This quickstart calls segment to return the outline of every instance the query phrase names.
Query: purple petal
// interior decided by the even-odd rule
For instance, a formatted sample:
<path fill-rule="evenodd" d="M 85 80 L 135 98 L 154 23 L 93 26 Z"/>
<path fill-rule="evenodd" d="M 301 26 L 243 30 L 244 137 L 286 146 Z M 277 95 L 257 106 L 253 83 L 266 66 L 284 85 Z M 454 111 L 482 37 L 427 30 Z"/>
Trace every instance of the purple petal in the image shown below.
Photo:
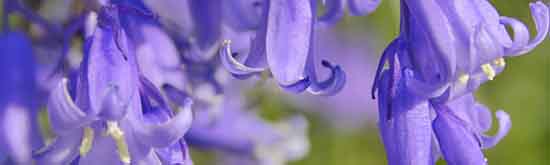
<path fill-rule="evenodd" d="M 410 42 L 408 43 L 412 52 L 409 56 L 413 57 L 412 62 L 421 63 L 418 67 L 421 75 L 428 82 L 432 82 L 436 83 L 445 82 L 452 79 L 455 74 L 456 64 L 456 54 L 457 50 L 455 42 L 452 27 L 443 10 L 434 0 L 424 0 L 420 1 L 416 0 L 405 0 L 406 4 L 403 5 L 406 11 L 411 15 L 406 17 L 408 25 L 402 25 L 406 29 L 402 29 L 409 34 L 411 38 L 407 38 Z"/>
<path fill-rule="evenodd" d="M 93 145 L 90 151 L 84 155 L 80 157 L 79 164 L 82 165 L 106 164 L 118 164 L 120 165 L 124 163 L 120 159 L 118 151 L 116 145 L 115 141 L 113 140 L 111 136 L 103 136 L 101 132 L 96 132 L 93 139 Z"/>
<path fill-rule="evenodd" d="M 329 78 L 323 81 L 317 83 L 314 66 L 310 65 L 312 67 L 308 67 L 310 71 L 308 71 L 310 76 L 313 81 L 308 89 L 310 93 L 317 95 L 333 95 L 339 92 L 343 87 L 346 81 L 346 77 L 345 72 L 339 67 L 341 66 L 334 66 L 327 61 L 322 61 L 322 65 L 327 68 L 331 70 L 331 74 Z"/>
<path fill-rule="evenodd" d="M 442 86 L 431 84 L 426 83 L 421 81 L 414 75 L 413 71 L 409 69 L 405 69 L 404 78 L 405 85 L 409 92 L 410 92 L 414 95 L 427 99 L 430 98 L 434 98 L 443 95 L 446 91 L 450 85 L 446 84 Z"/>
<path fill-rule="evenodd" d="M 84 112 L 74 103 L 72 98 L 68 91 L 67 87 L 68 79 L 62 79 L 57 86 L 53 91 L 50 97 L 48 104 L 48 112 L 51 125 L 53 129 L 57 134 L 62 135 L 66 133 L 71 132 L 79 128 L 85 124 L 90 121 Z"/>
<path fill-rule="evenodd" d="M 379 60 L 374 79 L 374 81 L 371 88 L 371 95 L 374 100 L 375 98 L 376 92 L 378 88 L 379 82 L 381 78 L 382 75 L 381 75 L 384 70 L 384 66 L 389 58 L 394 58 L 394 55 L 395 57 L 397 51 L 401 49 L 400 38 L 397 38 L 390 43 L 384 51 L 382 55 Z"/>
<path fill-rule="evenodd" d="M 191 42 L 197 45 L 197 50 L 194 51 L 194 56 L 200 60 L 209 59 L 216 54 L 221 35 L 221 27 L 222 23 L 221 18 L 222 16 L 221 1 L 217 0 L 193 0 L 189 1 L 190 5 L 190 9 L 193 21 L 195 37 Z"/>
<path fill-rule="evenodd" d="M 484 105 L 480 104 L 476 104 L 474 108 L 475 108 L 473 113 L 476 117 L 477 115 L 477 123 L 476 123 L 481 131 L 485 132 L 489 130 L 491 128 L 492 122 L 492 115 L 489 109 Z"/>
<path fill-rule="evenodd" d="M 389 164 L 433 164 L 432 155 L 432 134 L 430 110 L 427 101 L 407 111 L 400 113 L 393 113 L 392 119 L 379 122 L 382 132 L 382 136 L 388 157 Z"/>
<path fill-rule="evenodd" d="M 187 145 L 184 140 L 180 140 L 179 142 L 171 145 L 171 146 L 163 148 L 159 148 L 155 149 L 155 151 L 158 155 L 163 164 L 175 164 L 192 165 L 193 163 L 189 154 L 189 149 Z"/>
<path fill-rule="evenodd" d="M 535 23 L 536 27 L 537 34 L 533 40 L 529 41 L 530 42 L 526 44 L 524 40 L 529 40 L 529 33 L 527 28 L 522 23 L 518 22 L 513 19 L 505 17 L 502 18 L 505 24 L 509 24 L 513 27 L 514 33 L 514 38 L 516 38 L 513 46 L 507 50 L 506 54 L 512 56 L 524 54 L 532 50 L 544 40 L 550 28 L 550 12 L 548 8 L 544 3 L 538 1 L 534 3 L 530 3 L 531 10 L 533 19 Z M 516 25 L 520 23 L 522 25 Z"/>
<path fill-rule="evenodd" d="M 237 61 L 243 65 L 250 68 L 262 68 L 267 69 L 266 46 L 267 18 L 268 13 L 264 12 L 262 16 L 263 20 L 261 25 L 256 29 L 254 33 L 248 32 L 237 32 L 232 30 L 228 28 L 224 31 L 226 39 L 231 41 L 232 51 L 224 51 L 222 50 L 226 48 L 228 41 L 224 41 L 224 44 L 221 51 L 226 53 L 220 54 L 226 57 L 222 56 L 222 62 L 230 60 L 226 60 L 234 57 L 238 57 Z M 249 75 L 244 75 L 245 77 Z"/>
<path fill-rule="evenodd" d="M 345 1 L 343 0 L 325 0 L 323 6 L 324 4 L 326 12 L 324 13 L 319 17 L 319 21 L 320 23 L 332 25 L 337 23 L 344 15 L 344 11 L 345 5 L 344 6 Z"/>
<path fill-rule="evenodd" d="M 135 123 L 136 128 L 134 132 L 137 138 L 141 143 L 155 147 L 165 147 L 169 146 L 173 144 L 183 137 L 191 125 L 192 118 L 191 101 L 189 101 L 178 114 L 168 121 L 158 124 L 146 124 L 139 122 Z"/>
<path fill-rule="evenodd" d="M 233 54 L 231 50 L 231 44 L 229 40 L 226 40 L 223 44 L 222 50 L 221 48 L 220 50 L 220 54 L 222 63 L 229 72 L 236 75 L 249 75 L 251 74 L 263 72 L 266 68 L 261 68 L 251 67 L 247 66 L 239 61 L 233 57 Z M 254 41 L 251 47 L 254 47 Z M 254 56 L 253 53 L 252 55 L 248 55 L 250 56 Z M 259 53 L 264 53 L 262 52 L 256 52 Z M 253 48 L 251 52 L 253 52 Z"/>
<path fill-rule="evenodd" d="M 547 35 L 550 28 L 550 11 L 547 5 L 546 5 L 540 1 L 538 1 L 534 3 L 530 3 L 530 7 L 533 19 L 535 23 L 536 27 L 537 34 L 534 39 L 530 41 L 530 42 L 524 49 L 521 53 L 525 53 L 531 50 L 538 45 L 544 40 Z"/>
<path fill-rule="evenodd" d="M 404 110 L 392 108 L 396 106 L 390 101 L 393 99 L 387 91 L 391 84 L 389 71 L 385 71 L 381 77 L 379 85 L 380 92 L 378 93 L 379 107 L 379 113 L 380 119 L 378 124 L 380 129 L 387 156 L 388 164 L 394 165 L 399 164 L 433 164 L 432 155 L 432 130 L 431 123 L 432 117 L 430 114 L 431 109 L 426 101 L 416 105 L 410 109 L 406 109 Z"/>
<path fill-rule="evenodd" d="M 66 133 L 68 134 L 57 137 L 54 142 L 42 149 L 33 154 L 33 158 L 35 159 L 36 163 L 40 165 L 45 164 L 66 164 L 70 162 L 78 156 L 79 152 L 79 147 L 81 143 L 82 135 L 83 134 L 82 130 L 77 130 Z"/>
<path fill-rule="evenodd" d="M 502 138 L 507 135 L 511 127 L 511 122 L 509 114 L 503 111 L 498 111 L 497 110 L 496 115 L 498 119 L 499 127 L 497 134 L 494 136 L 482 136 L 482 146 L 484 149 L 487 148 L 491 148 L 495 146 Z"/>
<path fill-rule="evenodd" d="M 135 161 L 134 164 L 139 165 L 162 165 L 162 163 L 161 161 L 155 152 L 150 152 L 145 158 L 138 160 L 140 161 Z"/>
<path fill-rule="evenodd" d="M 306 78 L 304 73 L 310 45 L 310 36 L 312 32 L 313 17 L 309 0 L 282 0 L 280 1 L 270 1 L 269 14 L 266 41 L 266 50 L 268 63 L 274 77 L 282 87 L 293 87 L 293 89 L 301 89 L 299 88 L 294 88 L 295 86 Z"/>
<path fill-rule="evenodd" d="M 507 53 L 515 54 L 517 53 L 512 53 L 528 44 L 530 35 L 527 27 L 521 22 L 520 21 L 513 18 L 507 17 L 501 17 L 500 22 L 504 25 L 509 25 L 513 31 L 514 37 L 513 42 L 510 48 L 508 48 Z"/>
<path fill-rule="evenodd" d="M 279 84 L 280 87 L 286 91 L 297 93 L 299 93 L 307 89 L 311 84 L 311 82 L 309 78 L 305 78 L 305 79 L 300 80 L 296 82 L 292 83 L 288 85 L 285 85 Z"/>
<path fill-rule="evenodd" d="M 162 88 L 162 89 L 166 94 L 169 100 L 170 100 L 179 106 L 184 107 L 190 97 L 191 96 L 187 93 L 170 85 L 164 85 Z"/>
<path fill-rule="evenodd" d="M 9 155 L 12 160 L 17 164 L 24 164 L 31 163 L 31 153 L 32 147 L 31 138 L 32 138 L 31 134 L 32 128 L 31 121 L 32 119 L 30 115 L 29 109 L 19 106 L 11 104 L 12 105 L 8 104 L 0 110 L 0 151 L 1 151 Z"/>
<path fill-rule="evenodd" d="M 125 52 L 122 52 L 115 39 L 117 33 L 99 27 L 95 32 L 94 36 L 88 56 L 87 62 L 87 75 L 87 79 L 89 87 L 90 109 L 93 114 L 101 114 L 108 119 L 118 119 L 124 116 L 126 111 L 126 107 L 130 99 L 138 93 L 137 87 L 137 77 L 135 73 L 135 69 L 131 67 L 130 60 L 125 59 Z M 103 102 L 110 101 L 117 104 L 115 105 Z M 121 31 L 119 36 L 126 36 Z M 105 107 L 105 105 L 114 105 L 110 106 Z"/>
<path fill-rule="evenodd" d="M 437 116 L 433 123 L 434 131 L 439 143 L 440 148 L 447 163 L 452 164 L 486 164 L 485 158 L 481 150 L 480 144 L 472 130 L 468 129 L 465 122 L 456 116 L 445 106 L 439 106 L 434 108 L 436 108 Z M 464 110 L 473 110 L 471 109 L 461 109 Z"/>

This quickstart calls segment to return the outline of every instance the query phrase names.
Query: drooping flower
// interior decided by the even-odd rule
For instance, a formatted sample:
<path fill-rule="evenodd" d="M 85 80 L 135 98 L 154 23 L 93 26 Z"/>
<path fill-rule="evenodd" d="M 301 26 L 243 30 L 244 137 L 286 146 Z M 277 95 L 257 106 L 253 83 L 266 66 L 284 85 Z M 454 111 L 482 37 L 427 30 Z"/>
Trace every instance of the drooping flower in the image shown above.
<path fill-rule="evenodd" d="M 549 11 L 547 6 L 540 2 L 532 3 L 530 6 L 536 26 L 537 34 L 534 39 L 530 41 L 529 33 L 525 25 L 512 18 L 501 16 L 489 2 L 484 0 L 460 1 L 401 0 L 401 35 L 390 44 L 381 57 L 373 89 L 373 96 L 378 88 L 379 116 L 379 125 L 385 146 L 389 164 L 433 164 L 438 158 L 439 151 L 449 164 L 487 164 L 481 149 L 493 147 L 509 131 L 510 123 L 508 115 L 500 111 L 496 113 L 500 124 L 499 131 L 495 137 L 485 137 L 482 133 L 487 130 L 490 122 L 490 115 L 485 107 L 475 102 L 472 93 L 483 83 L 492 79 L 504 69 L 505 63 L 503 58 L 523 54 L 531 50 L 543 41 L 549 29 Z M 513 40 L 504 27 L 509 25 L 514 32 Z M 382 69 L 386 63 L 390 64 L 388 69 Z"/>
<path fill-rule="evenodd" d="M 35 154 L 35 158 L 38 164 L 61 164 L 73 162 L 79 162 L 79 164 L 95 164 L 100 162 L 110 164 L 137 163 L 135 164 L 190 163 L 185 144 L 181 139 L 189 127 L 192 117 L 190 108 L 191 102 L 188 100 L 178 114 L 174 114 L 168 107 L 155 97 L 159 94 L 151 90 L 151 83 L 146 79 L 139 77 L 132 41 L 128 39 L 119 19 L 120 15 L 129 11 L 118 4 L 108 4 L 103 6 L 97 17 L 97 27 L 92 29 L 85 45 L 85 56 L 77 75 L 75 79 L 61 81 L 50 97 L 48 112 L 52 127 L 57 136 L 54 142 Z"/>
<path fill-rule="evenodd" d="M 393 57 L 401 51 L 408 50 L 406 58 L 399 58 L 406 74 L 411 76 L 412 80 L 404 84 L 415 93 L 425 93 L 420 95 L 434 96 L 441 95 L 450 86 L 450 98 L 475 90 L 479 85 L 488 80 L 492 80 L 505 67 L 504 57 L 521 55 L 531 50 L 543 41 L 549 28 L 548 13 L 547 7 L 541 3 L 534 3 L 530 5 L 536 25 L 537 34 L 533 40 L 529 41 L 529 32 L 525 26 L 515 19 L 499 15 L 495 9 L 486 1 L 466 1 L 458 3 L 449 3 L 425 1 L 402 1 L 402 27 L 400 36 L 389 45 L 379 64 L 379 73 L 385 61 L 392 61 Z M 505 29 L 505 25 L 510 25 L 514 32 L 513 40 Z"/>
<path fill-rule="evenodd" d="M 345 75 L 339 66 L 335 66 L 326 61 L 322 62 L 323 66 L 331 69 L 331 76 L 325 80 L 319 80 L 314 63 L 316 55 L 313 52 L 315 39 L 314 34 L 316 22 L 316 1 L 301 0 L 297 1 L 284 1 L 268 1 L 259 4 L 260 22 L 255 35 L 251 42 L 248 54 L 235 54 L 231 51 L 230 40 L 226 40 L 220 53 L 221 58 L 223 63 L 230 72 L 238 77 L 248 77 L 254 74 L 258 74 L 269 69 L 270 72 L 282 88 L 294 92 L 301 92 L 307 89 L 312 94 L 331 95 L 339 91 L 345 83 Z"/>

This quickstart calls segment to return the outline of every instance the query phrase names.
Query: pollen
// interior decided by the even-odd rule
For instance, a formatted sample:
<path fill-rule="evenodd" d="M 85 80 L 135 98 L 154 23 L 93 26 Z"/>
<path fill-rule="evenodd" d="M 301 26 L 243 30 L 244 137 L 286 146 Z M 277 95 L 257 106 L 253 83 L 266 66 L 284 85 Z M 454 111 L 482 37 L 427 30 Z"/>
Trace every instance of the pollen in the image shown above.
<path fill-rule="evenodd" d="M 231 44 L 231 40 L 224 40 L 222 44 L 225 45 L 223 46 L 230 45 Z"/>
<path fill-rule="evenodd" d="M 506 63 L 505 62 L 504 58 L 500 57 L 502 58 L 495 59 L 493 62 L 494 64 L 500 67 L 504 67 Z"/>
<path fill-rule="evenodd" d="M 458 79 L 460 83 L 465 84 L 468 82 L 469 78 L 470 78 L 468 74 L 461 74 Z"/>
<path fill-rule="evenodd" d="M 124 138 L 124 134 L 122 130 L 119 127 L 117 122 L 111 121 L 107 121 L 107 129 L 106 133 L 109 135 L 115 140 L 119 155 L 120 160 L 124 163 L 127 164 L 129 164 L 131 160 L 129 152 L 128 147 Z"/>
<path fill-rule="evenodd" d="M 79 150 L 81 156 L 85 156 L 90 150 L 92 146 L 94 135 L 94 131 L 93 129 L 89 127 L 85 127 L 84 130 L 84 135 L 82 140 L 81 143 Z"/>
<path fill-rule="evenodd" d="M 493 80 L 496 75 L 495 71 L 491 65 L 487 63 L 488 64 L 485 64 L 481 65 L 481 68 L 486 75 L 489 80 Z"/>

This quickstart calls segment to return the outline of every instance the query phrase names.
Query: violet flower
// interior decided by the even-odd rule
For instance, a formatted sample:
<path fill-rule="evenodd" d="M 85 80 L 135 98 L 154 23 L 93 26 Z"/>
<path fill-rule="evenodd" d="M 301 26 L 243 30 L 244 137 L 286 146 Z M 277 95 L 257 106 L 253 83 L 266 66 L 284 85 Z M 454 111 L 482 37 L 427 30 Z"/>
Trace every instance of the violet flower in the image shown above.
<path fill-rule="evenodd" d="M 191 121 L 190 100 L 186 103 L 183 109 L 178 114 L 173 115 L 169 108 L 161 104 L 162 100 L 154 100 L 158 94 L 151 90 L 148 80 L 139 78 L 132 42 L 128 40 L 119 20 L 119 14 L 127 12 L 124 7 L 117 4 L 108 4 L 103 6 L 98 16 L 97 26 L 90 34 L 86 42 L 84 59 L 76 79 L 70 80 L 73 85 L 69 86 L 69 80 L 64 79 L 52 93 L 48 107 L 49 118 L 53 129 L 57 136 L 54 142 L 35 154 L 35 158 L 38 164 L 61 164 L 73 162 L 79 162 L 79 164 L 93 164 L 100 163 L 115 164 L 132 163 L 141 164 L 184 163 L 189 164 L 189 158 L 184 144 L 180 140 L 189 127 Z M 172 159 L 179 156 L 181 159 Z"/>
<path fill-rule="evenodd" d="M 301 0 L 297 1 L 281 0 L 283 1 L 267 1 L 259 4 L 260 16 L 261 19 L 254 38 L 251 39 L 250 50 L 248 54 L 234 54 L 231 50 L 230 40 L 226 40 L 220 53 L 222 62 L 228 70 L 235 76 L 243 78 L 269 70 L 280 86 L 287 91 L 297 92 L 301 92 L 307 89 L 310 93 L 324 95 L 331 95 L 339 91 L 345 83 L 345 75 L 339 66 L 335 66 L 325 60 L 321 63 L 331 71 L 331 76 L 325 80 L 319 80 L 316 72 L 314 63 L 316 55 L 313 53 L 315 36 L 314 35 L 316 20 L 316 1 Z"/>
<path fill-rule="evenodd" d="M 533 40 L 529 41 L 529 33 L 524 25 L 515 19 L 499 15 L 489 2 L 484 0 L 474 1 L 447 2 L 430 0 L 401 0 L 401 35 L 391 43 L 382 55 L 373 89 L 373 95 L 378 88 L 379 116 L 379 126 L 385 146 L 389 164 L 434 164 L 441 152 L 448 164 L 486 164 L 487 162 L 481 150 L 496 145 L 507 133 L 510 127 L 509 115 L 501 111 L 497 112 L 500 127 L 496 136 L 489 137 L 482 134 L 490 126 L 490 114 L 484 106 L 475 102 L 472 93 L 483 83 L 492 79 L 505 68 L 504 57 L 515 56 L 528 52 L 542 42 L 549 30 L 549 10 L 545 4 L 538 2 L 530 4 L 538 33 Z M 505 29 L 508 24 L 514 32 L 513 40 Z M 387 62 L 390 69 L 382 69 Z"/>

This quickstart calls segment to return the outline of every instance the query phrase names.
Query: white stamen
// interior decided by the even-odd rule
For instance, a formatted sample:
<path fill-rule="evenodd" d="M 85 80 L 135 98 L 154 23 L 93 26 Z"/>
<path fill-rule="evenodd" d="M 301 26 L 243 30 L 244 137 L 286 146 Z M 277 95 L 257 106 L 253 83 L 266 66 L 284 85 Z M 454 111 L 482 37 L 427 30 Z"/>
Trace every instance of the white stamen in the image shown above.
<path fill-rule="evenodd" d="M 469 78 L 470 78 L 468 74 L 462 74 L 458 77 L 460 78 L 458 79 L 460 83 L 465 84 L 468 82 Z"/>
<path fill-rule="evenodd" d="M 129 152 L 128 147 L 124 138 L 124 134 L 122 130 L 118 127 L 118 123 L 117 123 L 113 121 L 107 121 L 107 129 L 106 133 L 112 137 L 115 140 L 120 158 L 123 163 L 129 164 L 131 160 Z"/>
<path fill-rule="evenodd" d="M 504 67 L 506 63 L 505 62 L 504 58 L 500 57 L 502 58 L 495 59 L 493 63 L 498 66 L 500 67 Z"/>
<path fill-rule="evenodd" d="M 230 45 L 231 44 L 231 40 L 223 40 L 223 43 L 221 43 L 225 46 Z"/>
<path fill-rule="evenodd" d="M 85 156 L 90 150 L 92 146 L 94 136 L 94 132 L 92 128 L 88 127 L 85 127 L 84 129 L 84 133 L 83 138 L 81 142 L 80 149 L 79 148 L 80 154 L 81 156 Z"/>
<path fill-rule="evenodd" d="M 493 80 L 496 75 L 495 71 L 491 65 L 487 63 L 488 64 L 485 64 L 481 65 L 481 67 L 483 71 L 487 76 L 487 77 L 489 80 Z"/>
<path fill-rule="evenodd" d="M 98 16 L 97 13 L 96 13 L 92 11 L 87 17 L 85 21 L 85 28 L 84 26 L 85 37 L 87 37 L 92 36 L 96 28 L 98 20 L 97 21 Z"/>

